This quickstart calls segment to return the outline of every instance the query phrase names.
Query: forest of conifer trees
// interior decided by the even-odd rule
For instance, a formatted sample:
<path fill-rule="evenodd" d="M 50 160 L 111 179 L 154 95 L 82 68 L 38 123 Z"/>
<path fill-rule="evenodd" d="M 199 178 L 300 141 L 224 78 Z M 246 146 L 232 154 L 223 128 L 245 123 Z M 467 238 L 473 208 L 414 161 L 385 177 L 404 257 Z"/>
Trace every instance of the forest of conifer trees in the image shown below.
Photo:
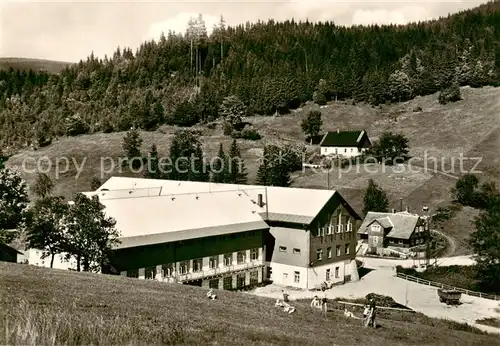
<path fill-rule="evenodd" d="M 157 41 L 144 42 L 135 52 L 128 48 L 117 48 L 112 56 L 99 59 L 92 55 L 56 74 L 39 71 L 0 71 L 0 147 L 6 151 L 25 146 L 45 146 L 55 137 L 88 133 L 123 131 L 135 126 L 151 131 L 163 123 L 184 126 L 216 120 L 223 98 L 234 94 L 246 105 L 248 114 L 273 114 L 278 106 L 285 104 L 290 108 L 295 108 L 305 101 L 315 98 L 349 98 L 356 102 L 366 102 L 375 106 L 382 103 L 405 101 L 419 95 L 426 95 L 454 86 L 468 85 L 475 87 L 500 84 L 500 2 L 496 1 L 477 8 L 433 21 L 397 26 L 341 27 L 331 23 L 293 22 L 261 22 L 226 28 L 223 20 L 208 36 L 202 17 L 192 19 L 184 36 L 169 32 Z"/>

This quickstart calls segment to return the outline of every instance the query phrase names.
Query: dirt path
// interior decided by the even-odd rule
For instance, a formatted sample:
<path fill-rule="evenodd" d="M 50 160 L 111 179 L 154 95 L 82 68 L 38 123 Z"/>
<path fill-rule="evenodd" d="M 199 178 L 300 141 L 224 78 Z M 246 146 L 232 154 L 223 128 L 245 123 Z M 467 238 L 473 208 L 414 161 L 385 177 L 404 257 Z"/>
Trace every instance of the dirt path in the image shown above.
<path fill-rule="evenodd" d="M 435 233 L 443 237 L 448 241 L 449 245 L 449 246 L 446 251 L 441 257 L 451 257 L 455 254 L 457 247 L 456 240 L 452 237 L 440 231 L 436 230 L 431 230 L 431 232 Z"/>

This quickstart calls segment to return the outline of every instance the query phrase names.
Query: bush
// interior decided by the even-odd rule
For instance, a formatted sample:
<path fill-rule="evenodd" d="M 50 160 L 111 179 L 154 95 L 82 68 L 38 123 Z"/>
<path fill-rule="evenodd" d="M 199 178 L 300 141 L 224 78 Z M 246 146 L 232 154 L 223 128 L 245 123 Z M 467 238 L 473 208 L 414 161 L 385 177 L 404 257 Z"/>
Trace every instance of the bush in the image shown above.
<path fill-rule="evenodd" d="M 316 90 L 313 94 L 313 102 L 319 105 L 325 105 L 327 104 L 327 100 L 325 95 L 324 94 L 317 91 Z"/>
<path fill-rule="evenodd" d="M 223 124 L 223 134 L 227 136 L 231 135 L 232 137 L 233 135 L 234 129 L 231 123 L 224 121 Z"/>
<path fill-rule="evenodd" d="M 241 138 L 249 140 L 257 140 L 261 139 L 261 136 L 256 129 L 251 126 L 246 125 L 244 128 L 241 132 Z"/>
<path fill-rule="evenodd" d="M 445 105 L 445 104 L 458 101 L 462 99 L 461 96 L 460 87 L 459 89 L 458 85 L 454 84 L 454 85 L 442 90 L 439 95 L 438 99 L 440 104 Z"/>
<path fill-rule="evenodd" d="M 212 123 L 208 123 L 207 126 L 207 128 L 213 130 L 217 128 L 217 123 L 213 122 Z"/>

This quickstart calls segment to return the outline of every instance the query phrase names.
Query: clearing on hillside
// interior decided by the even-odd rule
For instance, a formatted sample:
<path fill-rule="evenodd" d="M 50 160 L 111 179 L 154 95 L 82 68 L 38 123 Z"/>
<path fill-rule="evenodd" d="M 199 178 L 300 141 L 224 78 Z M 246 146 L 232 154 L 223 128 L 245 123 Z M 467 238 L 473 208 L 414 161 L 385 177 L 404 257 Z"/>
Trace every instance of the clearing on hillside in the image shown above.
<path fill-rule="evenodd" d="M 486 335 L 472 328 L 444 321 L 421 317 L 411 322 L 381 319 L 377 329 L 363 328 L 357 320 L 346 320 L 341 313 L 330 312 L 327 320 L 299 304 L 296 312 L 290 315 L 275 307 L 275 300 L 241 293 L 216 290 L 217 300 L 211 300 L 206 297 L 207 290 L 195 287 L 113 276 L 67 271 L 10 263 L 0 263 L 0 331 L 0 344 L 149 344 L 290 345 L 352 345 L 362 343 L 372 345 L 413 345 L 417 344 L 434 345 L 467 344 L 498 345 L 497 336 Z"/>

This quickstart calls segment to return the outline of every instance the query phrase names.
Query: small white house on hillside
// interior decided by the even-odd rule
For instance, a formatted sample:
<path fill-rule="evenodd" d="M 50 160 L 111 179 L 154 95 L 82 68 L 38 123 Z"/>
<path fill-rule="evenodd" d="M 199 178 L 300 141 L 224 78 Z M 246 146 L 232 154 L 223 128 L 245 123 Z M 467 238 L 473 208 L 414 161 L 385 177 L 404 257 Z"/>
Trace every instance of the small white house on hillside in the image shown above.
<path fill-rule="evenodd" d="M 372 145 L 365 130 L 359 131 L 342 131 L 338 130 L 335 132 L 327 132 L 323 137 L 320 143 L 321 155 L 327 156 L 334 155 L 341 155 L 347 157 L 354 157 L 360 155 L 372 146 Z"/>

